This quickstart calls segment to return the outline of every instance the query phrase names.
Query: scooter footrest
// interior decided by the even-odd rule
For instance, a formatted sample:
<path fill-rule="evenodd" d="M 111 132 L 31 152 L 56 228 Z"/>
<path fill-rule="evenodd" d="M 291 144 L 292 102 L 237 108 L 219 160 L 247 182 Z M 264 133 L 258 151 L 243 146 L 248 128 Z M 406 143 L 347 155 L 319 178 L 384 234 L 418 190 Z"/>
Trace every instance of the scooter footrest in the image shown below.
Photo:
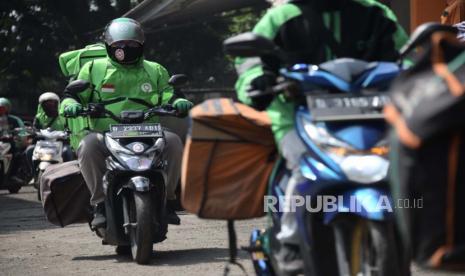
<path fill-rule="evenodd" d="M 127 223 L 123 224 L 123 227 L 126 229 L 132 228 L 136 228 L 137 227 L 137 223 Z"/>

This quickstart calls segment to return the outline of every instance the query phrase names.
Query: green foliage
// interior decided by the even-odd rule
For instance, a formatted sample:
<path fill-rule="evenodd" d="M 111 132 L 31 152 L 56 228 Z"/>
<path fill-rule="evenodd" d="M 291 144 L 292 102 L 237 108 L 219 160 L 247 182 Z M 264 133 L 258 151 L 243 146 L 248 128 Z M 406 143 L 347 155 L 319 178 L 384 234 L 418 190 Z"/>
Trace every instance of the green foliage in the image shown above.
<path fill-rule="evenodd" d="M 235 34 L 244 32 L 251 31 L 257 22 L 259 18 L 261 18 L 264 12 L 265 11 L 261 11 L 252 9 L 247 9 L 241 14 L 236 15 L 232 17 L 230 27 L 229 29 L 231 33 Z"/>

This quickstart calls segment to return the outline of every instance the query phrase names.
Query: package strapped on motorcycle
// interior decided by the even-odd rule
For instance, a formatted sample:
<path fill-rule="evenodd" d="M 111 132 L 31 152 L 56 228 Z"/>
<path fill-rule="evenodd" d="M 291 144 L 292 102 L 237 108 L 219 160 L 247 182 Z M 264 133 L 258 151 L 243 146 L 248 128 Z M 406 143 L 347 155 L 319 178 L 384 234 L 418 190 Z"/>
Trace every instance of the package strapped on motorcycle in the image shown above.
<path fill-rule="evenodd" d="M 110 126 L 110 134 L 112 138 L 130 138 L 134 137 L 143 138 L 159 138 L 163 137 L 163 131 L 161 125 L 157 123 L 147 123 L 145 124 L 114 124 Z"/>
<path fill-rule="evenodd" d="M 384 93 L 364 93 L 350 94 L 346 93 L 342 94 L 325 94 L 309 95 L 306 97 L 308 107 L 311 112 L 314 121 L 334 121 L 357 120 L 362 120 L 383 119 L 384 117 L 382 112 L 385 105 L 390 102 L 388 95 Z"/>

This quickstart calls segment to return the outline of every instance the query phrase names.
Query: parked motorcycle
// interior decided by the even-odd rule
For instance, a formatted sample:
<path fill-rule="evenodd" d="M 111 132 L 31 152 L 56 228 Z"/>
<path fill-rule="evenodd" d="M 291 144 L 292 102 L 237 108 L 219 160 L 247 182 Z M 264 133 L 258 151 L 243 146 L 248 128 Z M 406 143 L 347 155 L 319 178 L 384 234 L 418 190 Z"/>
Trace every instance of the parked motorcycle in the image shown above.
<path fill-rule="evenodd" d="M 177 111 L 170 105 L 152 108 L 145 111 L 122 111 L 119 117 L 105 109 L 103 105 L 97 104 L 91 104 L 80 116 L 109 117 L 120 123 L 110 127 L 104 138 L 106 146 L 111 154 L 106 161 L 107 171 L 104 176 L 103 181 L 105 196 L 105 205 L 107 222 L 105 228 L 92 229 L 103 239 L 102 244 L 117 245 L 117 253 L 124 253 L 130 250 L 133 258 L 138 264 L 145 264 L 149 262 L 152 254 L 153 243 L 159 243 L 166 239 L 168 228 L 168 222 L 166 218 L 166 196 L 165 185 L 167 176 L 165 170 L 167 163 L 163 156 L 166 143 L 162 126 L 157 123 L 143 123 L 153 116 L 177 116 Z M 78 80 L 69 84 L 68 91 L 82 91 L 89 87 L 89 82 Z M 176 75 L 170 79 L 170 85 L 178 85 L 186 80 L 184 76 Z"/>
<path fill-rule="evenodd" d="M 393 205 L 388 189 L 387 176 L 389 165 L 388 156 L 387 128 L 382 112 L 384 104 L 389 100 L 384 92 L 400 71 L 398 64 L 386 62 L 368 62 L 352 59 L 338 59 L 318 65 L 300 64 L 281 69 L 277 85 L 265 91 L 249 91 L 250 97 L 266 94 L 283 94 L 298 104 L 295 116 L 296 130 L 307 150 L 300 162 L 300 170 L 306 181 L 297 185 L 297 193 L 306 200 L 305 205 L 295 205 L 300 237 L 300 250 L 304 263 L 304 275 L 400 275 L 402 270 L 407 269 L 401 261 L 402 254 L 395 228 L 392 211 Z M 275 212 L 268 212 L 273 224 L 264 231 L 256 230 L 252 233 L 249 248 L 257 275 L 282 275 L 276 264 L 276 254 L 281 246 L 275 235 L 281 228 L 282 207 Z M 283 59 L 284 53 L 271 41 L 252 33 L 245 33 L 224 41 L 226 52 L 235 56 L 248 57 L 274 56 Z M 284 162 L 278 162 L 272 177 L 268 195 L 278 199 L 284 195 L 284 188 L 291 174 L 286 168 Z M 317 196 L 332 196 L 337 198 L 337 206 L 331 210 L 318 209 L 315 205 Z M 317 209 L 310 212 L 308 206 Z"/>
<path fill-rule="evenodd" d="M 11 193 L 17 193 L 21 188 L 21 183 L 17 182 L 13 182 L 9 180 L 9 176 L 10 166 L 13 158 L 12 147 L 12 137 L 7 135 L 3 135 L 0 139 L 0 189 L 7 189 Z"/>
<path fill-rule="evenodd" d="M 29 178 L 29 175 L 26 171 L 25 173 L 23 164 L 16 164 L 20 166 L 18 174 L 23 176 L 24 180 L 17 177 L 12 178 L 11 174 L 12 164 L 15 152 L 14 153 L 14 148 L 16 145 L 15 136 L 22 130 L 18 129 L 13 130 L 3 129 L 2 130 L 0 126 L 0 189 L 7 189 L 11 193 L 18 193 L 22 186 L 26 184 Z"/>

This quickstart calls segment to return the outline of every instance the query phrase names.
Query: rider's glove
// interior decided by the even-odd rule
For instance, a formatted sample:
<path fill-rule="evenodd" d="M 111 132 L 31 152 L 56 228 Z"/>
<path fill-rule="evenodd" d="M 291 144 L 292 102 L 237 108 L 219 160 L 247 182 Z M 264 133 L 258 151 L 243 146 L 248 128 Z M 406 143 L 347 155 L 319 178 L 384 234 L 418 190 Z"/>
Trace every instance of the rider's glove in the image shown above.
<path fill-rule="evenodd" d="M 248 92 L 257 91 L 264 92 L 276 85 L 276 80 L 277 76 L 273 72 L 269 71 L 266 71 L 261 75 L 252 80 Z M 274 98 L 274 95 L 270 94 L 263 95 L 255 95 L 250 98 L 252 102 L 252 106 L 256 109 L 261 111 L 266 109 L 270 104 Z"/>
<path fill-rule="evenodd" d="M 174 102 L 173 107 L 177 110 L 180 115 L 184 115 L 184 116 L 188 114 L 189 110 L 193 107 L 193 103 L 185 99 L 179 99 Z"/>
<path fill-rule="evenodd" d="M 79 114 L 83 109 L 82 105 L 81 104 L 76 102 L 77 103 L 71 103 L 64 108 L 64 115 L 67 117 L 77 117 Z"/>

